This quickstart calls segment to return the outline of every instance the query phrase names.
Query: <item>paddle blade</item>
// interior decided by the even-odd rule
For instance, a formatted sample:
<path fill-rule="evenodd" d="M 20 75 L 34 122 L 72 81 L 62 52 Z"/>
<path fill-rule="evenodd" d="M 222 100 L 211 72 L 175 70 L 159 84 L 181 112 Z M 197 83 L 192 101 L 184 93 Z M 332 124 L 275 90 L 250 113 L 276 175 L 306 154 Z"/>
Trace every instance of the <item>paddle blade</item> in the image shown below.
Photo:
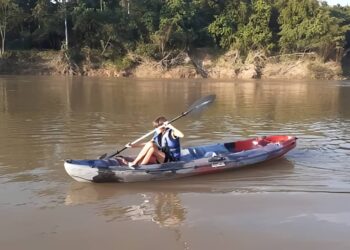
<path fill-rule="evenodd" d="M 210 95 L 203 97 L 195 102 L 191 105 L 186 113 L 188 113 L 194 111 L 197 113 L 198 112 L 202 111 L 203 108 L 208 106 L 213 103 L 216 98 L 216 95 L 212 94 L 213 95 Z"/>

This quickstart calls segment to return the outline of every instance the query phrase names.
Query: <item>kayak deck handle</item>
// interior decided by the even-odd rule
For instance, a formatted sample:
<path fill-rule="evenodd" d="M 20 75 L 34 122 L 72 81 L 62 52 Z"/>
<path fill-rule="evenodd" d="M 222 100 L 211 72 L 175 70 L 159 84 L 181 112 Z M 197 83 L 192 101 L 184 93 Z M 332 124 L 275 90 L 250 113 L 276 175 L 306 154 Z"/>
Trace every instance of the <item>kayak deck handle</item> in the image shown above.
<path fill-rule="evenodd" d="M 222 156 L 214 156 L 210 158 L 209 157 L 208 162 L 217 162 L 224 161 L 226 158 Z"/>

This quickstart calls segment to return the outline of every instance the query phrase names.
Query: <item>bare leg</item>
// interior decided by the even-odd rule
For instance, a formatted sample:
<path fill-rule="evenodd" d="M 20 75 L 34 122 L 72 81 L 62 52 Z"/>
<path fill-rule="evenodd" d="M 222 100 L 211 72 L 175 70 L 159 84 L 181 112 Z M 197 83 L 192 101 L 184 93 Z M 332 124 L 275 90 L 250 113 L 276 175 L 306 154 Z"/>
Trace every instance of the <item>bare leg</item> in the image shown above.
<path fill-rule="evenodd" d="M 165 159 L 165 153 L 159 150 L 156 145 L 153 144 L 153 145 L 147 152 L 141 163 L 141 165 L 147 164 L 150 163 L 156 163 L 158 161 L 159 163 L 163 163 Z M 155 157 L 155 159 L 151 160 Z"/>
<path fill-rule="evenodd" d="M 149 142 L 145 144 L 145 145 L 142 149 L 138 155 L 132 163 L 134 165 L 138 164 L 138 162 L 142 161 L 146 155 L 149 150 L 154 147 L 154 143 L 153 142 Z"/>
<path fill-rule="evenodd" d="M 146 153 L 143 159 L 142 160 L 140 165 L 144 165 L 148 163 L 149 163 L 150 160 L 155 150 L 154 146 L 153 148 L 152 146 Z"/>

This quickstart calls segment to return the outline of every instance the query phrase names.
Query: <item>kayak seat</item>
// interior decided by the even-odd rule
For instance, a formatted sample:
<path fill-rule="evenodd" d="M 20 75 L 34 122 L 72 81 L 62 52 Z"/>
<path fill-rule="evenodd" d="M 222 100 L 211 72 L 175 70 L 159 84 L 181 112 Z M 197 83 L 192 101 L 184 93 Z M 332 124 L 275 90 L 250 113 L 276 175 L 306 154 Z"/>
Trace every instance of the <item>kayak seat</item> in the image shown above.
<path fill-rule="evenodd" d="M 181 149 L 181 161 L 185 161 L 186 162 L 190 161 L 194 159 L 193 157 L 187 148 L 183 149 Z"/>
<path fill-rule="evenodd" d="M 260 140 L 258 144 L 262 146 L 266 146 L 268 144 L 272 142 L 264 138 Z"/>
<path fill-rule="evenodd" d="M 249 140 L 241 141 L 237 141 L 235 144 L 235 152 L 239 152 L 253 149 L 259 147 L 259 141 L 255 139 L 251 139 Z"/>
<path fill-rule="evenodd" d="M 225 148 L 230 152 L 235 152 L 235 143 L 233 142 L 231 143 L 224 143 Z"/>
<path fill-rule="evenodd" d="M 205 158 L 206 157 L 211 157 L 215 155 L 226 154 L 231 152 L 223 145 L 225 144 L 215 144 L 213 145 L 202 146 L 196 147 L 189 147 L 188 150 L 189 154 L 191 155 L 193 159 Z"/>
<path fill-rule="evenodd" d="M 194 159 L 203 158 L 205 153 L 206 152 L 199 147 L 194 147 L 196 148 L 188 148 L 188 149 L 190 153 Z"/>

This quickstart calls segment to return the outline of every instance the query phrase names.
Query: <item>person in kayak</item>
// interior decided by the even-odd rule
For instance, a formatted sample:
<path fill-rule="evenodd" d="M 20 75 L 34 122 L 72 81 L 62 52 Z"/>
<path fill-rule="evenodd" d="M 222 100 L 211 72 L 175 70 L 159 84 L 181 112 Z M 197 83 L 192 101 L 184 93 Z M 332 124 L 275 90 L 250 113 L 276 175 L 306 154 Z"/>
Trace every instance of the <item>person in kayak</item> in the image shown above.
<path fill-rule="evenodd" d="M 140 165 L 162 163 L 180 160 L 181 152 L 180 144 L 180 140 L 184 135 L 180 130 L 176 129 L 173 125 L 169 124 L 166 118 L 162 116 L 160 116 L 153 121 L 153 127 L 157 129 L 152 139 L 148 143 L 132 144 L 129 143 L 124 146 L 129 147 L 143 147 L 142 149 L 134 161 L 127 163 L 130 168 L 134 168 Z"/>

